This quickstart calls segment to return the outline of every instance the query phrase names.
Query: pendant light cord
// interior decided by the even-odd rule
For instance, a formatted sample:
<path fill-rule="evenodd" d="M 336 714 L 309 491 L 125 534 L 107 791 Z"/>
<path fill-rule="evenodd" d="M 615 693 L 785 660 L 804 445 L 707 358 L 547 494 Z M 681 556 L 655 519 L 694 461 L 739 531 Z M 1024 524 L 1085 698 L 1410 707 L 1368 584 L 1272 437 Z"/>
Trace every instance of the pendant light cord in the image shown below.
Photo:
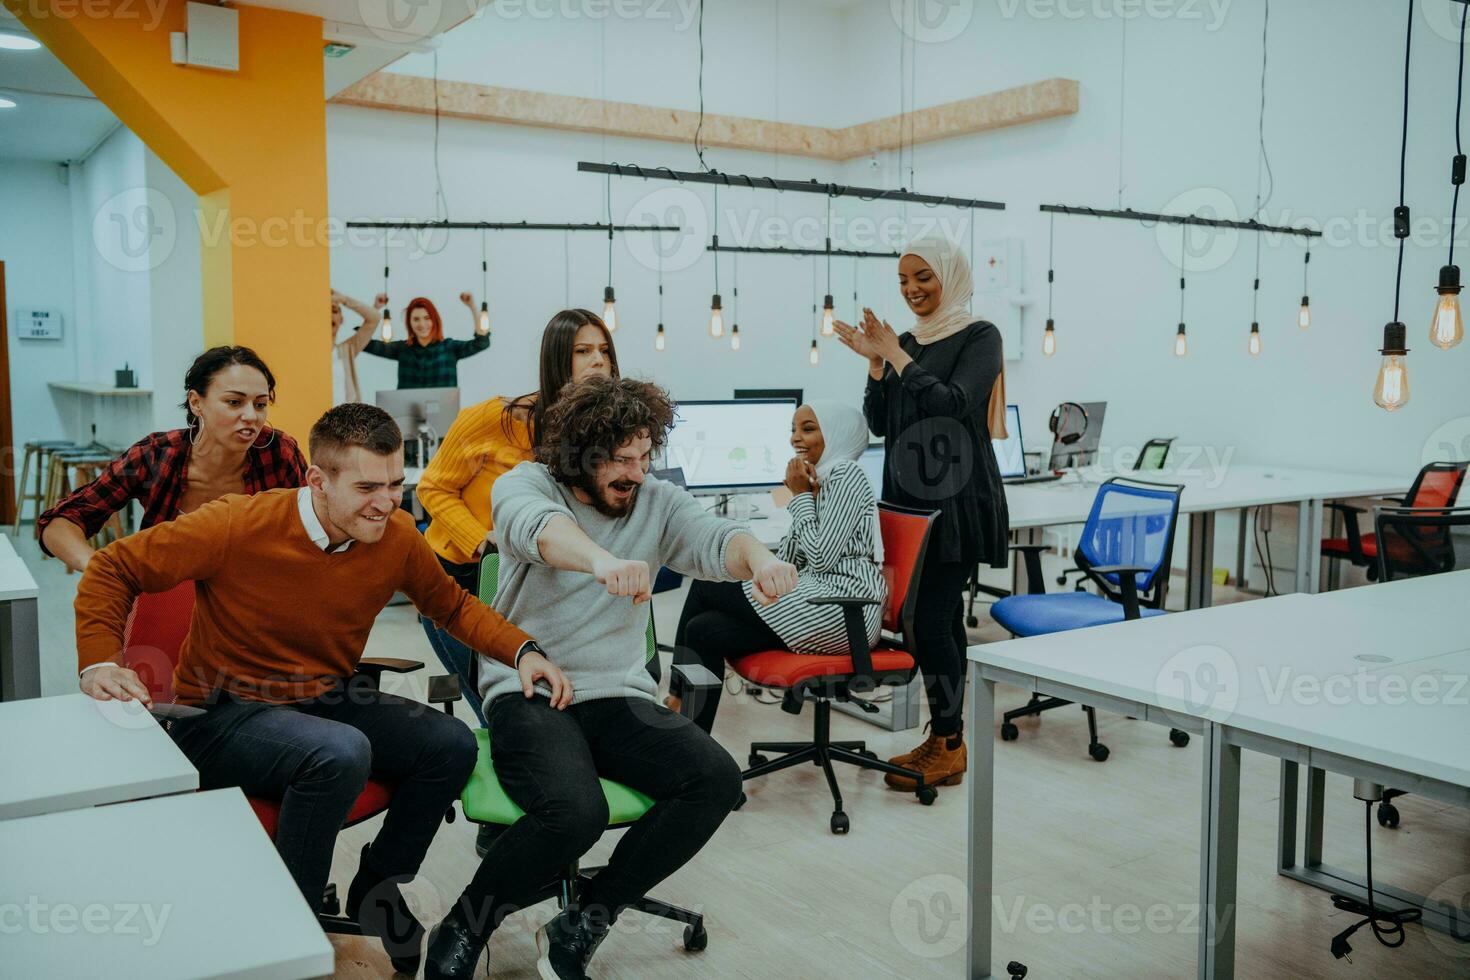
<path fill-rule="evenodd" d="M 704 160 L 704 149 L 701 139 L 705 113 L 704 102 L 704 57 L 705 53 L 704 44 L 704 0 L 699 0 L 699 7 L 697 19 L 698 67 L 698 119 L 694 141 L 697 158 L 702 169 L 710 173 L 710 169 Z"/>
<path fill-rule="evenodd" d="M 1188 230 L 1188 224 L 1181 225 L 1180 270 L 1180 320 L 1181 326 L 1185 321 L 1185 287 L 1186 281 L 1185 270 L 1186 245 Z"/>
<path fill-rule="evenodd" d="M 717 244 L 718 238 L 719 210 L 718 197 L 718 185 L 715 185 L 713 191 L 714 225 L 714 239 Z M 719 250 L 713 250 L 714 268 L 715 294 L 719 295 Z"/>
<path fill-rule="evenodd" d="M 1049 322 L 1053 317 L 1052 295 L 1053 291 L 1054 269 L 1054 231 L 1055 211 L 1049 215 L 1048 269 L 1047 317 Z"/>
<path fill-rule="evenodd" d="M 1124 159 L 1124 141 L 1126 114 L 1126 82 L 1127 34 L 1128 18 L 1121 18 L 1121 46 L 1120 69 L 1119 105 L 1117 180 L 1117 208 L 1122 211 Z"/>
<path fill-rule="evenodd" d="M 1410 68 L 1414 6 L 1413 0 L 1409 0 L 1408 7 L 1404 68 L 1403 115 L 1401 141 L 1399 195 L 1399 208 L 1405 207 L 1406 167 L 1410 83 Z M 1393 322 L 1399 322 L 1399 317 L 1402 275 L 1404 256 L 1404 238 L 1400 238 L 1399 243 L 1395 281 Z"/>
<path fill-rule="evenodd" d="M 1465 55 L 1464 51 L 1467 17 L 1470 16 L 1470 4 L 1462 6 L 1462 14 L 1459 41 L 1460 45 L 1458 65 L 1455 117 L 1456 158 L 1463 156 L 1461 137 L 1461 113 L 1464 73 Z M 1454 266 L 1454 255 L 1458 200 L 1461 183 L 1455 182 L 1453 192 L 1448 265 Z"/>
<path fill-rule="evenodd" d="M 1258 149 L 1255 206 L 1253 220 L 1259 221 L 1264 208 L 1274 192 L 1274 176 L 1271 170 L 1264 137 L 1264 119 L 1266 107 L 1266 80 L 1267 74 L 1270 1 L 1266 0 L 1263 13 L 1261 71 L 1259 89 L 1260 99 L 1258 117 Z M 1260 276 L 1261 234 L 1255 235 L 1254 273 L 1252 295 L 1252 325 L 1258 323 L 1258 311 Z M 1263 169 L 1270 186 L 1263 200 L 1262 191 L 1262 179 Z"/>
<path fill-rule="evenodd" d="M 605 179 L 605 195 L 604 208 L 608 230 L 608 243 L 607 248 L 608 262 L 607 285 L 612 288 L 613 282 L 613 239 L 611 205 L 610 174 Z"/>

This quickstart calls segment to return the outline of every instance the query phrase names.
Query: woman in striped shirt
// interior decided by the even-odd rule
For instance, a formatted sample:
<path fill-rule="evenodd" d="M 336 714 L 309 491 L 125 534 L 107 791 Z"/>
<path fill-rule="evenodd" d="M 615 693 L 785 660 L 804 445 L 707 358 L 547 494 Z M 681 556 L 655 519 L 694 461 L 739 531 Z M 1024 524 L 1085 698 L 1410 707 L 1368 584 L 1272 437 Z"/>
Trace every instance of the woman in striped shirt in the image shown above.
<path fill-rule="evenodd" d="M 863 608 L 869 642 L 877 642 L 886 587 L 881 572 L 881 540 L 878 529 L 876 499 L 867 475 L 856 462 L 867 446 L 867 428 L 860 410 L 835 402 L 813 402 L 798 408 L 793 419 L 791 442 L 795 453 L 787 468 L 785 486 L 793 495 L 787 506 L 793 524 L 775 551 L 777 558 L 796 564 L 799 574 L 796 590 L 767 606 L 752 599 L 750 583 L 693 581 L 681 615 L 676 638 L 677 662 L 698 663 L 722 677 L 725 660 L 765 650 L 786 650 L 810 654 L 846 654 L 848 650 L 843 614 L 838 606 L 812 606 L 808 599 L 834 595 L 872 598 L 880 604 Z M 698 709 L 693 721 L 707 732 L 711 730 L 720 699 L 718 687 Z"/>

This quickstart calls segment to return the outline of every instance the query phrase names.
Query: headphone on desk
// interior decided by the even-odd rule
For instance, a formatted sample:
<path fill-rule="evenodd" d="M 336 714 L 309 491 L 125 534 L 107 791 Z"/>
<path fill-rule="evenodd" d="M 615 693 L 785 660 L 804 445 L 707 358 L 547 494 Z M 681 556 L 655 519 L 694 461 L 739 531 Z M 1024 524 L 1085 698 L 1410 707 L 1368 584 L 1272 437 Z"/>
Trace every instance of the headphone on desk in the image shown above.
<path fill-rule="evenodd" d="M 1087 432 L 1090 420 L 1087 410 L 1082 404 L 1068 401 L 1058 405 L 1051 414 L 1048 425 L 1049 430 L 1054 436 L 1056 442 L 1062 445 L 1070 445 L 1080 441 Z M 1075 431 L 1069 431 L 1068 421 L 1077 413 L 1081 414 L 1081 426 Z M 1067 410 L 1075 408 L 1075 413 Z"/>

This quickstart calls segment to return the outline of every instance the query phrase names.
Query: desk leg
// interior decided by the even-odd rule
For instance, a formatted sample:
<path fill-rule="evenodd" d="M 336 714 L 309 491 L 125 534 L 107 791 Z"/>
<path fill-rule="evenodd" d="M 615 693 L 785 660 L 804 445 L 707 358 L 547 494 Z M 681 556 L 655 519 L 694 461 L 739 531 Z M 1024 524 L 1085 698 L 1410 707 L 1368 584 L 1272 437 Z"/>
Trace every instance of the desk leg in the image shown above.
<path fill-rule="evenodd" d="M 1226 743 L 1221 727 L 1212 723 L 1205 727 L 1203 753 L 1204 757 L 1200 885 L 1200 935 L 1197 953 L 1197 977 L 1201 980 L 1230 980 L 1234 975 L 1234 960 L 1239 808 L 1240 747 Z"/>
<path fill-rule="evenodd" d="M 1278 822 L 1278 873 L 1291 868 L 1296 864 L 1298 788 L 1298 763 L 1283 759 L 1280 763 Z"/>
<path fill-rule="evenodd" d="M 9 701 L 41 697 L 37 600 L 31 598 L 0 602 L 0 700 Z"/>
<path fill-rule="evenodd" d="M 978 664 L 970 663 L 969 730 L 971 734 L 968 777 L 969 791 L 968 825 L 967 978 L 981 980 L 992 976 L 991 969 L 994 795 L 994 750 L 995 682 L 983 678 Z"/>
<path fill-rule="evenodd" d="M 1314 560 L 1311 537 L 1312 512 L 1312 502 L 1304 500 L 1298 503 L 1298 522 L 1297 557 L 1294 592 L 1309 592 L 1310 567 Z"/>
<path fill-rule="evenodd" d="M 1238 511 L 1239 523 L 1237 538 L 1236 561 L 1236 585 L 1238 589 L 1243 591 L 1248 588 L 1248 569 L 1250 557 L 1247 545 L 1247 535 L 1249 519 L 1249 508 L 1243 508 Z"/>
<path fill-rule="evenodd" d="M 1206 608 L 1212 604 L 1213 573 L 1213 556 L 1215 517 L 1214 512 L 1198 512 L 1188 515 L 1189 533 L 1186 602 L 1186 609 Z"/>
<path fill-rule="evenodd" d="M 1324 510 L 1324 502 L 1317 498 L 1309 503 L 1309 526 L 1307 540 L 1308 569 L 1307 592 L 1315 595 L 1321 591 L 1322 567 L 1324 560 L 1321 556 L 1319 543 L 1323 538 Z"/>

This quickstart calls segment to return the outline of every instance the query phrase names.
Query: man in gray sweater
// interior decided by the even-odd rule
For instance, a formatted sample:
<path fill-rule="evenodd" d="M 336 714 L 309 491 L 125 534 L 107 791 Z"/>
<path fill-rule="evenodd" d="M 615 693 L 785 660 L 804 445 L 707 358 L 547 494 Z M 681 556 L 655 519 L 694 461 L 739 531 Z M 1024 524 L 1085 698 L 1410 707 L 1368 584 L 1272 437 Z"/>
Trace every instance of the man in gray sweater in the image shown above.
<path fill-rule="evenodd" d="M 535 637 L 543 654 L 566 674 L 573 694 L 553 701 L 549 689 L 524 690 L 515 670 L 481 656 L 478 667 L 487 725 L 493 733 L 495 771 L 506 793 L 527 815 L 497 837 L 464 893 L 430 937 L 425 977 L 471 977 L 488 935 L 503 918 L 594 844 L 606 829 L 608 813 L 598 777 L 623 782 L 658 802 L 623 835 L 606 867 L 584 891 L 580 907 L 570 907 L 538 932 L 539 970 L 547 980 L 585 977 L 587 963 L 620 910 L 640 898 L 698 853 L 739 799 L 742 776 L 730 755 L 698 727 L 654 701 L 655 685 L 646 667 L 652 574 L 661 564 L 701 580 L 752 580 L 757 597 L 771 602 L 795 588 L 796 568 L 779 560 L 740 524 L 711 515 L 685 490 L 646 473 L 673 420 L 674 407 L 665 391 L 647 382 L 598 378 L 570 387 L 546 413 L 534 463 L 522 463 L 494 483 L 492 509 L 501 554 L 496 610 Z"/>

